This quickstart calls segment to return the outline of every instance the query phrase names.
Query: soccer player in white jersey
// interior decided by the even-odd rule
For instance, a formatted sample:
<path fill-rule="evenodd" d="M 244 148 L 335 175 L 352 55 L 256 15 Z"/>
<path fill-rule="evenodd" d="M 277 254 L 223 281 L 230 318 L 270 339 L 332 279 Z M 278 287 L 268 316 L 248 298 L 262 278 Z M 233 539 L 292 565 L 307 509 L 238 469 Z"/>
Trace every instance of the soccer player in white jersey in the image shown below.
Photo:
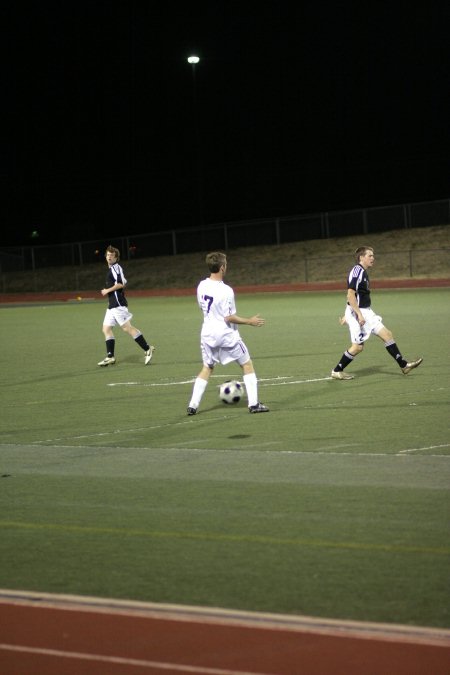
<path fill-rule="evenodd" d="M 356 264 L 349 273 L 347 283 L 347 304 L 344 317 L 340 320 L 341 324 L 347 324 L 350 332 L 351 346 L 345 351 L 336 367 L 332 370 L 331 375 L 332 379 L 347 380 L 353 379 L 352 375 L 345 373 L 344 370 L 363 349 L 365 343 L 373 333 L 382 340 L 388 352 L 398 364 L 401 370 L 405 375 L 422 363 L 423 359 L 419 358 L 409 362 L 404 358 L 399 350 L 391 331 L 383 325 L 381 316 L 377 315 L 371 308 L 370 289 L 369 279 L 367 270 L 373 266 L 375 258 L 373 247 L 363 246 L 355 250 Z"/>
<path fill-rule="evenodd" d="M 105 314 L 102 330 L 105 338 L 107 356 L 97 364 L 103 368 L 115 364 L 115 339 L 112 327 L 118 325 L 135 340 L 136 344 L 145 352 L 144 364 L 148 365 L 152 358 L 154 347 L 148 344 L 140 330 L 131 325 L 132 314 L 128 308 L 128 304 L 125 294 L 126 279 L 122 268 L 119 263 L 120 257 L 120 250 L 110 245 L 106 248 L 105 257 L 108 267 L 108 271 L 106 279 L 106 286 L 101 291 L 102 296 L 108 296 L 108 307 Z"/>
<path fill-rule="evenodd" d="M 249 318 L 241 317 L 236 314 L 235 298 L 233 289 L 223 282 L 227 267 L 227 259 L 225 254 L 220 252 L 211 252 L 206 257 L 206 264 L 210 272 L 210 276 L 199 283 L 197 290 L 197 300 L 204 317 L 201 333 L 201 350 L 203 366 L 194 383 L 192 394 L 187 410 L 188 416 L 196 414 L 210 377 L 216 364 L 225 365 L 234 361 L 241 365 L 248 402 L 249 413 L 261 413 L 270 411 L 267 407 L 258 401 L 257 380 L 250 354 L 238 331 L 237 325 L 247 325 L 259 327 L 264 325 L 265 320 L 258 315 Z"/>

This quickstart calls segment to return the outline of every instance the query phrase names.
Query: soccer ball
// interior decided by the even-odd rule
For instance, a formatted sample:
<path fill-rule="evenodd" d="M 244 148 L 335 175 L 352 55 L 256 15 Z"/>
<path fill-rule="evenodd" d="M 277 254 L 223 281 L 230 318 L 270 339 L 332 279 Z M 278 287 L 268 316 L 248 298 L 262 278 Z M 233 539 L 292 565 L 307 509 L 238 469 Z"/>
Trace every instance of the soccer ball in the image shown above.
<path fill-rule="evenodd" d="M 240 382 L 236 381 L 227 381 L 220 386 L 219 391 L 219 396 L 223 403 L 228 404 L 234 404 L 239 402 L 244 392 L 243 386 Z"/>

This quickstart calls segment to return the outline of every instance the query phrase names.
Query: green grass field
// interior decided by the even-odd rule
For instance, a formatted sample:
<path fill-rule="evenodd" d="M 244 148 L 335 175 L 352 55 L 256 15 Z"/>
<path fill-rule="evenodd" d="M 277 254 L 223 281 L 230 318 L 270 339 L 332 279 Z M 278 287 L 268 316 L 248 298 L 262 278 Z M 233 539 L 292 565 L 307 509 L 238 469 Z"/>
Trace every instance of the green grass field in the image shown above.
<path fill-rule="evenodd" d="M 345 305 L 343 293 L 237 295 L 238 314 L 260 313 L 268 321 L 263 329 L 244 327 L 240 331 L 251 352 L 259 380 L 260 400 L 272 409 L 267 415 L 248 415 L 245 401 L 231 408 L 219 402 L 217 385 L 241 374 L 236 365 L 218 368 L 195 418 L 185 415 L 193 380 L 200 367 L 199 332 L 202 318 L 193 297 L 130 299 L 133 322 L 157 348 L 151 366 L 143 367 L 143 353 L 126 334 L 116 331 L 116 366 L 102 369 L 95 364 L 105 355 L 101 328 L 105 301 L 32 306 L 0 306 L 2 380 L 0 438 L 0 587 L 363 620 L 449 627 L 449 516 L 450 460 L 449 399 L 450 387 L 449 290 L 377 292 L 373 302 L 407 358 L 424 356 L 423 366 L 405 377 L 375 336 L 350 368 L 356 379 L 346 382 L 331 381 L 329 373 L 348 344 L 348 331 L 336 322 Z"/>

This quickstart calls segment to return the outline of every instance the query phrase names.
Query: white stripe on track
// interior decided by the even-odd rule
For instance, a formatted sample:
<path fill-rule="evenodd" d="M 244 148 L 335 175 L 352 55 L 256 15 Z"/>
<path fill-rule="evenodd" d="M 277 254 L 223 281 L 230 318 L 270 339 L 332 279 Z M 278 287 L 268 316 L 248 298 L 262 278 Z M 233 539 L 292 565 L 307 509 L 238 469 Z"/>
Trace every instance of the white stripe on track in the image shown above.
<path fill-rule="evenodd" d="M 204 667 L 196 665 L 192 666 L 185 664 L 180 664 L 119 657 L 77 652 L 66 651 L 44 648 L 30 647 L 23 645 L 12 645 L 0 643 L 0 651 L 8 651 L 60 658 L 76 659 L 80 660 L 114 664 L 155 669 L 177 671 L 181 673 L 195 673 L 207 675 L 262 675 L 255 672 L 242 671 Z"/>

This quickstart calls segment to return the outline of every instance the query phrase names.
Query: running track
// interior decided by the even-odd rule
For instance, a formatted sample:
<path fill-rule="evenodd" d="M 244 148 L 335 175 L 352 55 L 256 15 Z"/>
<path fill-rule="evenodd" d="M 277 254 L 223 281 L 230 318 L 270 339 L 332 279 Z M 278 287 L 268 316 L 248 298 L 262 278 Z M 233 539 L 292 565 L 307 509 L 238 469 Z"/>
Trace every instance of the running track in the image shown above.
<path fill-rule="evenodd" d="M 60 292 L 50 292 L 0 293 L 0 304 L 43 302 L 58 302 L 103 299 L 98 291 Z M 345 285 L 339 282 L 322 282 L 306 283 L 292 284 L 276 284 L 237 286 L 234 290 L 238 293 L 273 292 L 341 291 L 346 292 Z M 444 288 L 450 286 L 450 278 L 422 279 L 407 278 L 390 280 L 383 279 L 372 282 L 373 290 L 386 289 Z M 196 296 L 196 288 L 132 290 L 127 291 L 127 297 L 176 296 Z"/>
<path fill-rule="evenodd" d="M 0 674 L 5 675 L 172 675 L 194 674 L 209 675 L 450 675 L 450 634 L 449 630 L 315 619 L 311 618 L 170 605 L 166 605 L 0 590 Z"/>

